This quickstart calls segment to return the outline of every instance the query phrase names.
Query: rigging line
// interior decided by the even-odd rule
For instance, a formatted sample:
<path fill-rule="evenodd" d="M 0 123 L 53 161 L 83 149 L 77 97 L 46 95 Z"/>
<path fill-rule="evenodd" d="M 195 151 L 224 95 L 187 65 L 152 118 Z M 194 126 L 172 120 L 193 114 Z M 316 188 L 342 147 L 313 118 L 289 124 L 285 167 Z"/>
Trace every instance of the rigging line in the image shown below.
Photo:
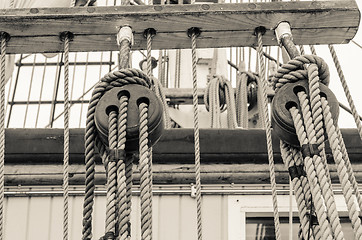
<path fill-rule="evenodd" d="M 192 69 L 193 91 L 193 104 L 194 126 L 194 137 L 195 159 L 195 170 L 196 190 L 197 212 L 197 232 L 198 240 L 202 240 L 202 214 L 201 209 L 202 205 L 201 198 L 201 189 L 200 156 L 200 148 L 199 129 L 198 106 L 197 82 L 197 66 L 196 45 L 196 41 L 197 35 L 195 32 L 196 28 L 190 29 L 191 35 L 188 35 L 191 37 L 192 55 Z"/>
<path fill-rule="evenodd" d="M 59 84 L 61 75 L 61 71 L 62 67 L 63 64 L 59 64 L 63 62 L 63 53 L 61 53 L 60 60 L 59 62 L 59 55 L 58 58 L 57 73 L 55 77 L 55 84 L 53 96 L 51 112 L 50 117 L 49 127 L 53 127 L 54 119 L 56 104 L 58 93 Z"/>
<path fill-rule="evenodd" d="M 33 79 L 34 81 L 34 74 L 35 68 L 36 56 L 38 55 L 34 54 L 33 64 L 32 69 L 30 80 L 30 85 L 29 87 L 27 101 L 25 111 L 24 119 L 23 124 L 23 128 L 25 128 L 27 119 L 27 115 L 29 106 L 30 97 L 32 89 Z"/>
<path fill-rule="evenodd" d="M 87 79 L 88 67 L 88 63 L 87 65 L 89 58 L 89 53 L 88 51 L 86 55 L 86 59 L 85 72 L 83 82 L 83 94 L 82 94 L 84 97 L 84 93 L 86 88 Z M 80 111 L 79 116 L 79 129 L 81 126 L 83 111 L 83 103 L 81 103 Z"/>
<path fill-rule="evenodd" d="M 348 102 L 354 119 L 358 130 L 359 135 L 362 141 L 362 127 L 360 119 L 356 108 L 351 94 L 346 80 L 336 52 L 333 45 L 328 45 L 332 58 L 339 76 L 344 92 Z"/>
<path fill-rule="evenodd" d="M 43 71 L 42 77 L 40 90 L 38 103 L 37 112 L 35 123 L 35 128 L 37 127 L 38 123 L 39 116 L 41 103 L 43 90 L 44 88 L 44 83 L 46 70 L 47 62 L 47 58 L 45 58 L 44 66 Z"/>
<path fill-rule="evenodd" d="M 2 32 L 1 35 L 1 49 L 0 62 L 1 66 L 0 91 L 0 240 L 2 240 L 4 236 L 4 217 L 3 213 L 4 211 L 3 207 L 4 199 L 4 172 L 5 150 L 5 86 L 6 82 L 5 69 L 6 43 L 7 42 L 6 33 Z"/>
<path fill-rule="evenodd" d="M 17 70 L 16 77 L 14 85 L 14 87 L 11 100 L 10 105 L 10 107 L 8 117 L 6 127 L 8 128 L 10 124 L 11 114 L 12 116 L 12 110 L 14 105 L 13 103 L 15 99 L 15 95 L 16 93 L 17 87 L 19 80 L 21 66 L 19 66 Z M 24 59 L 22 53 L 20 56 L 19 63 L 21 63 L 21 60 Z"/>
<path fill-rule="evenodd" d="M 362 49 L 362 45 L 361 45 L 355 41 L 353 40 L 350 41 L 355 44 L 357 46 Z"/>
<path fill-rule="evenodd" d="M 259 62 L 259 76 L 261 85 L 262 93 L 262 109 L 264 116 L 263 115 L 265 125 L 267 144 L 268 156 L 270 172 L 270 179 L 272 191 L 274 218 L 275 231 L 276 239 L 279 240 L 281 239 L 280 230 L 279 216 L 277 200 L 276 186 L 274 164 L 272 144 L 271 128 L 268 111 L 268 106 L 267 99 L 268 101 L 266 90 L 265 68 L 263 59 L 263 55 L 262 46 L 263 48 L 262 39 L 262 32 L 256 29 L 257 36 L 258 46 L 257 50 Z"/>
<path fill-rule="evenodd" d="M 79 101 L 83 98 L 84 98 L 85 95 L 92 91 L 94 87 L 99 83 L 97 82 L 94 84 L 85 92 L 80 97 L 73 101 L 74 102 L 75 102 L 70 104 L 70 107 L 72 107 L 77 101 Z M 55 121 L 61 117 L 64 113 L 64 111 L 62 112 L 55 117 L 54 120 Z M 110 72 L 114 71 L 117 67 L 118 69 L 118 65 L 117 65 L 111 69 Z M 46 128 L 50 127 L 50 122 L 49 124 L 44 127 Z"/>
<path fill-rule="evenodd" d="M 344 110 L 349 113 L 352 114 L 352 111 L 345 105 L 339 102 L 339 106 Z M 362 121 L 362 116 L 360 115 L 358 115 L 360 121 Z"/>
<path fill-rule="evenodd" d="M 69 46 L 70 38 L 69 33 L 66 33 L 64 40 L 64 142 L 63 165 L 63 189 L 64 193 L 63 198 L 64 196 L 63 202 L 63 240 L 67 240 L 68 236 L 69 226 L 68 227 L 69 219 L 69 206 L 68 208 L 69 200 L 69 109 L 70 111 L 69 102 Z"/>

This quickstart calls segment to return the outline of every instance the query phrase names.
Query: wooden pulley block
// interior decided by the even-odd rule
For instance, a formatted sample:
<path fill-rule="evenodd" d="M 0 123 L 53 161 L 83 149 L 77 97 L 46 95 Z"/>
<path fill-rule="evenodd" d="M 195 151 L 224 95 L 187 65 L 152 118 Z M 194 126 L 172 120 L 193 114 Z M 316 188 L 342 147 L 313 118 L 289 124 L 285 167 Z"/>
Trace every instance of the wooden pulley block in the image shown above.
<path fill-rule="evenodd" d="M 308 82 L 304 80 L 295 82 L 286 84 L 278 90 L 274 97 L 272 102 L 271 121 L 273 130 L 280 139 L 286 142 L 291 145 L 296 146 L 300 146 L 300 144 L 297 136 L 292 117 L 289 110 L 292 106 L 296 106 L 302 114 L 302 111 L 299 100 L 297 94 L 298 92 L 302 91 L 306 92 L 309 97 L 310 95 L 308 86 Z M 320 95 L 326 97 L 329 103 L 330 109 L 334 123 L 337 123 L 339 112 L 339 104 L 334 94 L 325 84 L 319 83 L 320 87 Z"/>
<path fill-rule="evenodd" d="M 160 138 L 164 129 L 163 118 L 163 108 L 161 102 L 154 92 L 152 92 L 149 88 L 136 84 L 131 84 L 121 87 L 116 87 L 106 92 L 101 98 L 96 107 L 95 116 L 95 122 L 98 132 L 103 143 L 108 147 L 108 116 L 111 110 L 115 110 L 118 114 L 120 106 L 120 99 L 123 95 L 128 97 L 127 121 L 126 136 L 126 151 L 131 152 L 138 151 L 139 143 L 139 113 L 140 115 L 139 106 L 142 103 L 147 103 L 148 107 L 148 131 L 149 147 L 153 146 Z"/>

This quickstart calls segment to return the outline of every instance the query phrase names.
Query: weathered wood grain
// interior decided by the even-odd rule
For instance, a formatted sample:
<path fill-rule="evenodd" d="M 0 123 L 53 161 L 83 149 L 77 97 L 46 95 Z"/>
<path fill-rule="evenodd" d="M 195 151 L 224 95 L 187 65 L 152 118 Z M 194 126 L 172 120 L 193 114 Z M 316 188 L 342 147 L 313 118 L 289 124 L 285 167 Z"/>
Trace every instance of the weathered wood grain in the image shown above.
<path fill-rule="evenodd" d="M 115 35 L 120 27 L 124 25 L 131 25 L 135 35 L 135 43 L 132 49 L 145 49 L 146 43 L 142 33 L 148 28 L 155 28 L 157 32 L 153 44 L 154 49 L 190 48 L 190 40 L 185 32 L 191 27 L 199 27 L 202 32 L 197 43 L 200 48 L 239 46 L 253 46 L 257 43 L 253 32 L 256 27 L 263 26 L 267 29 L 264 39 L 264 45 L 277 45 L 273 30 L 280 21 L 288 21 L 291 25 L 296 44 L 332 44 L 346 43 L 353 38 L 358 29 L 360 15 L 355 0 L 347 0 L 345 1 L 271 2 L 257 3 L 220 4 L 132 6 L 73 8 L 33 9 L 12 9 L 0 10 L 0 30 L 9 33 L 11 37 L 8 49 L 8 53 L 60 52 L 63 48 L 58 36 L 61 32 L 68 31 L 74 33 L 75 37 L 70 47 L 71 51 L 96 51 L 117 50 Z"/>

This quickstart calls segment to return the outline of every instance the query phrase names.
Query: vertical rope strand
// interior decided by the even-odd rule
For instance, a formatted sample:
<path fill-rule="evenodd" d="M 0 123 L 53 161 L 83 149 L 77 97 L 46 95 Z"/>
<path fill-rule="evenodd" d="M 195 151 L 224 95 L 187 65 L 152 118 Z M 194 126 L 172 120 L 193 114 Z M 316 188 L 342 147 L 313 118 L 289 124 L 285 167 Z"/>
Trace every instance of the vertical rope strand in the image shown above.
<path fill-rule="evenodd" d="M 196 190 L 197 212 L 197 232 L 198 240 L 202 240 L 202 214 L 201 209 L 202 205 L 201 200 L 201 173 L 200 167 L 201 169 L 200 158 L 199 127 L 198 110 L 198 106 L 197 83 L 197 72 L 196 65 L 197 61 L 196 57 L 196 35 L 193 30 L 191 34 L 192 54 L 192 67 L 193 89 L 193 102 L 194 124 L 194 137 L 195 159 Z"/>
<path fill-rule="evenodd" d="M 130 234 L 129 227 L 130 221 L 129 217 L 127 213 L 127 201 L 126 192 L 127 194 L 126 176 L 125 155 L 123 158 L 118 160 L 117 163 L 117 206 L 118 216 L 117 225 L 118 229 L 117 230 L 120 240 L 126 240 Z M 128 100 L 127 96 L 121 96 L 118 116 L 118 125 L 117 123 L 118 134 L 117 149 L 125 151 L 126 136 L 127 118 L 128 104 Z"/>
<path fill-rule="evenodd" d="M 148 240 L 152 239 L 152 233 L 151 228 L 152 230 L 151 220 L 152 216 L 150 214 L 150 192 L 149 187 L 150 189 L 149 167 L 149 159 L 148 136 L 148 107 L 146 103 L 140 103 L 139 108 L 140 116 L 139 114 L 140 124 L 139 131 L 140 135 L 139 140 L 139 154 L 140 176 L 140 189 L 141 211 L 141 239 Z"/>
<path fill-rule="evenodd" d="M 149 206 L 148 211 L 149 209 L 149 213 L 150 229 L 149 227 L 151 239 L 152 237 L 152 190 L 153 186 L 152 181 L 152 148 L 150 148 L 149 151 L 148 163 L 148 167 L 149 175 L 148 173 L 149 181 L 149 197 L 148 202 L 149 200 Z M 146 37 L 147 37 L 147 60 L 146 58 L 147 64 L 147 74 L 151 79 L 155 79 L 153 78 L 152 67 L 152 58 L 151 54 L 152 48 L 152 38 L 153 36 L 152 29 L 149 29 L 149 30 Z M 150 0 L 149 0 L 149 4 L 152 5 L 154 1 Z M 154 85 L 155 89 L 158 87 L 154 81 Z M 157 82 L 159 84 L 158 79 Z M 160 95 L 159 93 L 158 96 Z"/>
<path fill-rule="evenodd" d="M 1 33 L 1 62 L 0 97 L 0 240 L 2 240 L 4 236 L 3 234 L 4 232 L 3 222 L 4 220 L 3 214 L 4 190 L 4 171 L 5 149 L 5 83 L 6 85 L 5 70 L 6 42 L 6 38 L 5 33 Z"/>
<path fill-rule="evenodd" d="M 342 85 L 344 91 L 348 101 L 351 111 L 359 133 L 361 139 L 362 141 L 362 126 L 359 117 L 359 115 L 356 108 L 350 92 L 348 87 L 347 82 L 343 73 L 340 63 L 333 45 L 328 45 L 329 49 L 331 54 L 336 68 Z"/>
<path fill-rule="evenodd" d="M 69 101 L 69 44 L 70 38 L 66 34 L 64 41 L 64 134 L 63 169 L 63 209 L 63 240 L 68 240 L 68 225 L 69 217 L 68 213 L 69 191 L 69 178 L 68 180 L 69 172 L 69 114 L 70 110 Z"/>
<path fill-rule="evenodd" d="M 108 160 L 106 164 L 107 183 L 106 206 L 106 219 L 105 230 L 106 236 L 115 234 L 116 220 L 116 194 L 117 188 L 116 190 L 117 182 L 116 184 L 117 179 L 116 172 L 116 160 L 114 156 L 107 156 Z M 117 151 L 117 112 L 113 110 L 109 112 L 108 119 L 108 136 L 109 150 Z"/>
<path fill-rule="evenodd" d="M 275 233 L 276 239 L 279 240 L 281 239 L 279 217 L 277 199 L 276 187 L 275 176 L 274 164 L 272 144 L 271 131 L 271 126 L 269 118 L 268 109 L 268 105 L 267 101 L 268 101 L 266 90 L 265 67 L 263 59 L 262 38 L 262 34 L 259 30 L 257 33 L 258 43 L 258 47 L 257 49 L 259 61 L 259 77 L 261 85 L 262 91 L 262 98 L 257 100 L 262 102 L 262 109 L 258 109 L 264 113 L 264 120 L 266 131 L 267 148 L 268 154 L 269 165 L 270 173 L 270 179 L 272 192 L 273 204 L 274 217 Z"/>

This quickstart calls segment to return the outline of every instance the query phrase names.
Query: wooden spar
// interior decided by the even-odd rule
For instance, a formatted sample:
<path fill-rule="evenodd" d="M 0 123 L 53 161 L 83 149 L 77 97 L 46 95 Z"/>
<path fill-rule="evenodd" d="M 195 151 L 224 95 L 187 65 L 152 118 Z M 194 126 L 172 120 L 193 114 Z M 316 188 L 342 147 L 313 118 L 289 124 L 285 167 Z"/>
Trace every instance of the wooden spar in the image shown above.
<path fill-rule="evenodd" d="M 202 184 L 220 184 L 233 183 L 248 184 L 253 183 L 258 184 L 269 183 L 269 172 L 267 160 L 265 134 L 264 130 L 201 129 L 200 134 L 202 173 Z M 62 181 L 63 135 L 62 129 L 6 129 L 6 162 L 5 177 L 6 185 L 59 185 Z M 194 182 L 193 162 L 194 160 L 193 129 L 173 129 L 165 131 L 160 141 L 153 149 L 154 184 L 185 184 Z M 70 160 L 71 164 L 70 173 L 70 184 L 84 185 L 84 129 L 70 129 Z M 356 129 L 341 129 L 358 181 L 362 181 L 362 153 L 361 142 Z M 273 134 L 273 146 L 276 165 L 277 183 L 288 183 L 288 174 L 281 161 L 279 145 L 279 140 Z M 97 184 L 105 184 L 104 168 L 98 157 L 97 162 Z M 338 178 L 333 164 L 331 151 L 327 147 L 327 156 L 330 163 L 332 181 L 336 182 Z M 135 183 L 139 182 L 139 174 L 136 170 L 135 177 Z"/>
<path fill-rule="evenodd" d="M 134 42 L 133 49 L 146 49 L 146 40 L 143 35 L 144 30 L 148 28 L 156 28 L 157 34 L 153 39 L 153 49 L 163 49 L 190 48 L 190 40 L 185 32 L 191 27 L 198 27 L 202 31 L 197 44 L 199 48 L 249 46 L 255 46 L 257 38 L 253 35 L 256 27 L 264 26 L 266 30 L 263 40 L 264 46 L 277 45 L 273 29 L 282 21 L 288 21 L 292 27 L 295 44 L 335 44 L 348 43 L 356 34 L 360 19 L 360 13 L 354 0 L 339 1 L 269 2 L 226 4 L 219 4 L 131 6 L 60 8 L 4 9 L 0 10 L 0 30 L 9 33 L 11 38 L 8 44 L 7 53 L 16 53 L 59 52 L 63 51 L 63 44 L 59 39 L 59 33 L 66 31 L 72 32 L 75 36 L 70 46 L 70 51 L 76 52 L 89 51 L 100 51 L 119 50 L 116 41 L 116 34 L 120 26 L 130 25 L 134 33 Z"/>

